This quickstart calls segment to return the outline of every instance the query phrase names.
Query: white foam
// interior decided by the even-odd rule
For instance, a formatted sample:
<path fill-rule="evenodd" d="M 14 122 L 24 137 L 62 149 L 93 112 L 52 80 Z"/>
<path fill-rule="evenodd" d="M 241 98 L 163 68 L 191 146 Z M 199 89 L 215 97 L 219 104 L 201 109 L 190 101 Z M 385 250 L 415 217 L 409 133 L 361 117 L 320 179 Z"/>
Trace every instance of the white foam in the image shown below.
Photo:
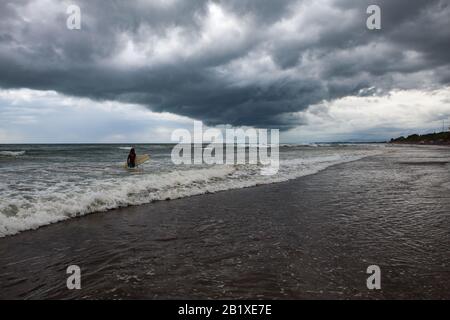
<path fill-rule="evenodd" d="M 305 147 L 309 147 L 313 148 L 319 147 L 319 145 L 314 143 L 305 143 L 303 144 L 280 144 L 280 147 L 289 148 L 294 148 Z"/>
<path fill-rule="evenodd" d="M 201 185 L 207 185 L 208 181 L 225 177 L 236 169 L 231 166 L 221 166 L 223 167 L 197 170 L 176 171 L 160 174 L 141 176 L 131 176 L 121 179 L 113 178 L 105 180 L 93 181 L 87 186 L 61 184 L 36 193 L 33 197 L 17 197 L 3 199 L 0 205 L 0 237 L 15 234 L 21 231 L 38 228 L 38 227 L 88 213 L 100 211 L 131 205 L 137 205 L 151 202 L 157 200 L 172 199 L 207 192 Z M 217 191 L 213 187 L 211 191 Z"/>
<path fill-rule="evenodd" d="M 158 173 L 152 173 L 108 178 L 99 180 L 94 178 L 85 180 L 81 183 L 77 182 L 62 181 L 45 188 L 38 188 L 25 196 L 13 191 L 0 193 L 4 198 L 0 203 L 0 237 L 11 235 L 27 230 L 86 214 L 126 206 L 143 204 L 158 200 L 172 199 L 225 190 L 249 187 L 257 185 L 285 181 L 307 175 L 313 174 L 325 169 L 332 165 L 360 159 L 378 153 L 377 151 L 356 151 L 312 157 L 287 159 L 280 161 L 280 171 L 274 176 L 265 176 L 258 174 L 261 168 L 253 165 L 238 165 L 234 166 L 220 165 L 209 167 Z M 3 187 L 1 190 L 8 190 Z"/>
<path fill-rule="evenodd" d="M 24 155 L 27 152 L 25 151 L 0 151 L 0 156 L 3 156 L 16 157 Z"/>

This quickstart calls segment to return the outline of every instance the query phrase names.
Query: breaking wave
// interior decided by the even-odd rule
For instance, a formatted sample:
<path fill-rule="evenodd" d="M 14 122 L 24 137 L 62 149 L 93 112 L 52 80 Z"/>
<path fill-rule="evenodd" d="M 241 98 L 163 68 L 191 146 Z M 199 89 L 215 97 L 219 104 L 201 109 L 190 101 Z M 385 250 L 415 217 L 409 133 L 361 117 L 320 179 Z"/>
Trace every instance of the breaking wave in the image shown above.
<path fill-rule="evenodd" d="M 16 157 L 24 155 L 27 152 L 25 151 L 0 151 L 0 156 L 9 157 Z"/>
<path fill-rule="evenodd" d="M 49 185 L 38 185 L 33 190 L 27 182 L 22 185 L 30 190 L 18 192 L 0 181 L 0 193 L 2 197 L 0 204 L 0 237 L 16 234 L 22 231 L 38 228 L 42 226 L 91 213 L 127 206 L 144 204 L 160 200 L 173 199 L 226 190 L 284 181 L 316 173 L 336 164 L 357 160 L 374 154 L 373 150 L 356 152 L 310 157 L 281 160 L 278 173 L 271 176 L 259 175 L 261 166 L 253 165 L 217 165 L 186 170 L 175 170 L 164 172 L 152 172 L 140 174 L 99 178 L 94 176 L 80 181 L 73 181 L 70 177 Z"/>

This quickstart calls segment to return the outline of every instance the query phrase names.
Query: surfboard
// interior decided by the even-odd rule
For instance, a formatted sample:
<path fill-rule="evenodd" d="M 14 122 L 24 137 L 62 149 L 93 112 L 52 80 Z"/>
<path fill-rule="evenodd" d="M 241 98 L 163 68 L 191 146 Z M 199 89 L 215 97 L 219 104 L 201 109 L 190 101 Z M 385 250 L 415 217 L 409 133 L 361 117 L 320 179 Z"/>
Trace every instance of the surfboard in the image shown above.
<path fill-rule="evenodd" d="M 138 155 L 136 158 L 136 162 L 135 160 L 136 167 L 146 162 L 150 159 L 150 156 L 147 154 L 142 154 L 144 155 Z M 135 169 L 133 168 L 128 168 L 128 164 L 126 163 L 124 163 L 123 167 L 126 169 Z"/>

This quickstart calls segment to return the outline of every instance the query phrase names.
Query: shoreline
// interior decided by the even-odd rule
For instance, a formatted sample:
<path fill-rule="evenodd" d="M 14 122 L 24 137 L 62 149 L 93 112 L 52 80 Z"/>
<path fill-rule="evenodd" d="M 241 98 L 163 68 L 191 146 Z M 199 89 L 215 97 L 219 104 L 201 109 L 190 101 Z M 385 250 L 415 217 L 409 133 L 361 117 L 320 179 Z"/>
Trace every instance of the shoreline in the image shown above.
<path fill-rule="evenodd" d="M 234 299 L 396 299 L 427 298 L 448 299 L 450 290 L 447 226 L 450 203 L 446 189 L 441 192 L 433 185 L 424 185 L 410 172 L 425 173 L 439 185 L 448 182 L 449 174 L 446 166 L 435 162 L 403 163 L 392 153 L 332 166 L 318 173 L 284 182 L 230 190 L 96 213 L 0 239 L 0 281 L 2 288 L 0 299 L 178 299 Z M 366 267 L 373 264 L 379 265 L 382 271 L 382 291 L 366 289 Z M 82 273 L 82 290 L 66 289 L 66 267 L 73 264 L 79 265 Z M 433 195 L 438 201 L 429 207 Z M 411 188 L 410 184 L 418 185 L 421 189 Z M 414 148 L 421 157 L 423 152 Z M 441 154 L 442 149 L 434 151 Z"/>
<path fill-rule="evenodd" d="M 443 131 L 438 133 L 431 133 L 419 135 L 420 134 L 413 134 L 406 137 L 403 136 L 395 139 L 391 139 L 389 143 L 394 144 L 402 144 L 421 145 L 450 146 L 450 131 Z"/>
<path fill-rule="evenodd" d="M 385 144 L 390 145 L 398 145 L 417 146 L 437 146 L 450 147 L 450 142 L 446 143 L 423 143 L 405 142 L 388 142 Z"/>

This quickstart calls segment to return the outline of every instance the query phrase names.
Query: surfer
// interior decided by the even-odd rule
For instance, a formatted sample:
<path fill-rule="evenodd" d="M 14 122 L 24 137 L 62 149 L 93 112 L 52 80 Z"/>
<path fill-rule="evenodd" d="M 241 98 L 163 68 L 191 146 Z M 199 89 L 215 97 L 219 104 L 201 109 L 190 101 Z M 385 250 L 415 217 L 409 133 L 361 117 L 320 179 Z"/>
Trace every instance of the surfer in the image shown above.
<path fill-rule="evenodd" d="M 136 156 L 135 149 L 133 148 L 131 148 L 130 152 L 127 159 L 127 163 L 129 168 L 135 168 L 136 164 Z"/>

